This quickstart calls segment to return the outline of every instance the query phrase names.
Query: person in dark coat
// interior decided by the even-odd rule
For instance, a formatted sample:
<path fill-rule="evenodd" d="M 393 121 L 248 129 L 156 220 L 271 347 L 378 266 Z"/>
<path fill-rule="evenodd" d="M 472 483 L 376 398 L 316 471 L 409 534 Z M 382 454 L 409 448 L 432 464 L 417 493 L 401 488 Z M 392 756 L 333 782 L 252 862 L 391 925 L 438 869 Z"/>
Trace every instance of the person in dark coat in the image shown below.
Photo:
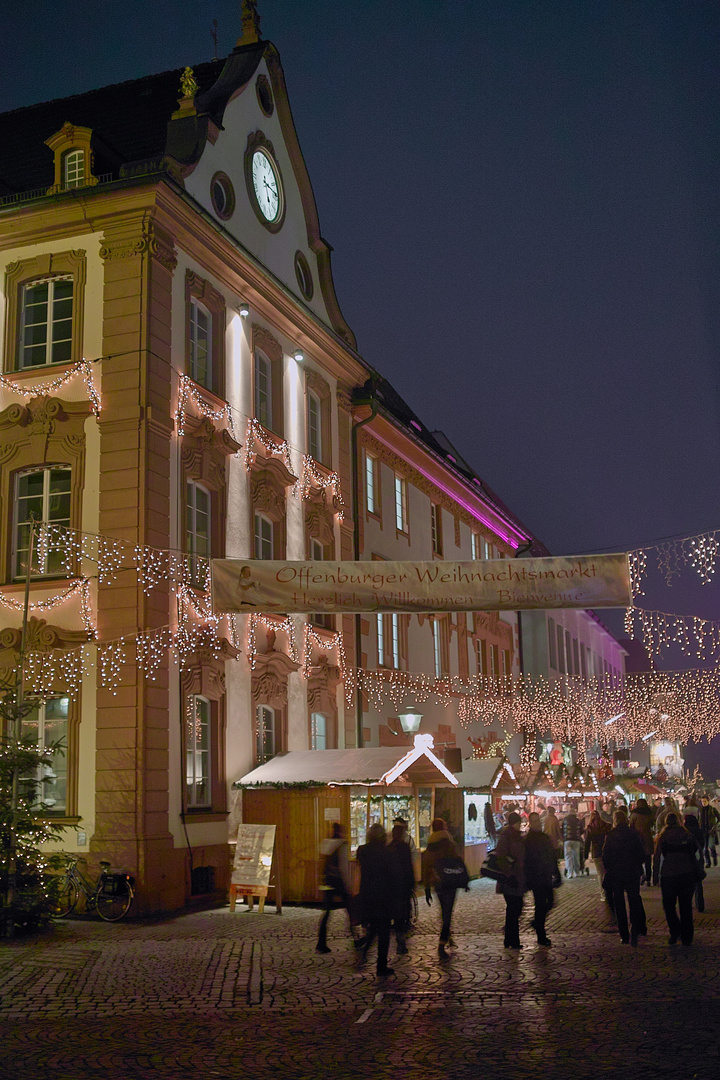
<path fill-rule="evenodd" d="M 602 858 L 602 852 L 605 840 L 611 830 L 612 826 L 601 817 L 599 811 L 595 810 L 592 814 L 585 835 L 585 858 L 591 857 L 597 874 L 601 897 L 611 905 L 611 899 L 603 886 L 603 882 L 605 875 L 605 870 Z"/>
<path fill-rule="evenodd" d="M 693 814 L 689 814 L 685 816 L 684 825 L 697 844 L 701 860 L 704 849 L 704 835 L 700 827 L 697 817 Z M 699 872 L 695 884 L 694 897 L 698 913 L 704 913 L 705 909 L 703 881 L 699 876 Z"/>
<path fill-rule="evenodd" d="M 358 848 L 357 857 L 361 872 L 359 896 L 362 923 L 367 927 L 367 934 L 362 943 L 364 959 L 377 936 L 377 975 L 382 976 L 394 975 L 394 970 L 388 966 L 388 953 L 392 920 L 397 916 L 399 891 L 395 876 L 395 866 L 389 851 L 385 829 L 377 822 L 368 829 L 367 843 Z"/>
<path fill-rule="evenodd" d="M 712 805 L 708 796 L 704 795 L 701 800 L 702 804 L 697 815 L 699 823 L 703 836 L 703 845 L 702 850 L 704 854 L 706 867 L 710 867 L 710 860 L 712 855 L 713 865 L 717 865 L 717 832 L 719 817 L 717 810 Z"/>
<path fill-rule="evenodd" d="M 615 812 L 615 825 L 606 838 L 602 854 L 608 885 L 612 892 L 615 915 L 622 942 L 637 945 L 638 937 L 647 935 L 646 916 L 640 893 L 640 882 L 643 871 L 645 858 L 643 845 L 639 833 L 629 827 L 627 816 L 624 810 Z M 628 927 L 628 916 L 625 904 L 625 894 L 627 895 L 630 918 L 630 931 Z"/>
<path fill-rule="evenodd" d="M 694 933 L 692 901 L 696 883 L 703 872 L 702 855 L 695 840 L 686 828 L 682 826 L 676 813 L 668 813 L 665 827 L 657 837 L 653 863 L 653 884 L 660 882 L 663 907 L 670 933 L 669 944 L 675 945 L 679 937 L 683 945 L 688 946 L 692 944 Z"/>
<path fill-rule="evenodd" d="M 405 822 L 393 825 L 392 837 L 388 850 L 394 865 L 394 874 L 398 889 L 397 912 L 393 922 L 393 928 L 395 932 L 397 953 L 401 955 L 407 953 L 406 937 L 410 926 L 413 898 L 415 890 L 415 878 L 411 848 L 407 838 Z"/>
<path fill-rule="evenodd" d="M 529 813 L 529 830 L 525 838 L 525 860 L 524 864 L 526 885 L 532 890 L 535 904 L 534 918 L 531 924 L 536 933 L 539 945 L 548 947 L 552 944 L 546 933 L 546 917 L 554 905 L 554 887 L 558 887 L 561 882 L 557 859 L 557 850 L 550 837 L 542 831 L 541 819 L 539 813 Z"/>
<path fill-rule="evenodd" d="M 496 854 L 499 859 L 507 859 L 511 868 L 506 880 L 496 882 L 496 891 L 503 895 L 506 903 L 506 916 L 504 928 L 504 947 L 516 950 L 522 949 L 519 936 L 519 922 L 522 912 L 525 883 L 524 863 L 525 859 L 525 842 L 520 830 L 522 821 L 519 814 L 513 812 L 508 815 L 507 824 L 500 832 L 496 849 Z"/>
<path fill-rule="evenodd" d="M 459 853 L 443 819 L 437 818 L 432 821 L 432 829 L 425 852 L 423 854 L 422 877 L 425 888 L 425 898 L 428 905 L 432 903 L 432 889 L 434 885 L 441 912 L 442 921 L 438 949 L 441 960 L 447 958 L 447 945 L 454 945 L 451 934 L 451 921 L 457 890 L 453 885 L 448 886 L 443 884 L 435 870 L 435 864 L 438 859 L 459 858 Z"/>
<path fill-rule="evenodd" d="M 650 886 L 652 874 L 652 859 L 654 846 L 653 829 L 653 817 L 652 812 L 645 798 L 639 798 L 629 818 L 629 826 L 638 832 L 642 840 L 645 853 L 643 883 Z"/>

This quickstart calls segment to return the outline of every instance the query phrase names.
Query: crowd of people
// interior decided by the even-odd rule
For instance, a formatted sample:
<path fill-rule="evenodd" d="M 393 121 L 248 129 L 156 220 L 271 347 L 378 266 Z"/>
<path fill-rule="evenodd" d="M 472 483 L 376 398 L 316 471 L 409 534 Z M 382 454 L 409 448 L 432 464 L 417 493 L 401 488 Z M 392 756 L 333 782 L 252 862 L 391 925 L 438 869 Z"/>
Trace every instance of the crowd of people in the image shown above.
<path fill-rule="evenodd" d="M 533 925 L 539 945 L 550 946 L 545 920 L 554 903 L 554 890 L 562 881 L 558 863 L 564 862 L 563 877 L 570 878 L 589 873 L 588 859 L 592 860 L 600 887 L 600 896 L 607 904 L 611 924 L 616 927 L 622 942 L 635 947 L 648 930 L 640 886 L 660 885 L 663 908 L 669 929 L 669 944 L 691 945 L 694 933 L 693 898 L 699 913 L 704 911 L 703 881 L 706 867 L 717 864 L 719 809 L 716 800 L 706 795 L 686 797 L 681 809 L 675 798 L 656 799 L 652 806 L 642 797 L 628 807 L 624 800 L 610 799 L 585 820 L 570 806 L 561 819 L 552 804 L 527 815 L 518 807 L 507 808 L 505 825 L 498 832 L 493 865 L 501 870 L 495 889 L 504 896 L 506 907 L 504 946 L 510 949 L 520 949 L 519 924 L 526 892 L 532 892 L 535 904 Z"/>
<path fill-rule="evenodd" d="M 589 875 L 592 862 L 610 925 L 616 928 L 622 942 L 635 947 L 648 930 L 640 887 L 659 884 L 671 944 L 691 945 L 694 931 L 693 899 L 699 912 L 704 911 L 703 881 L 706 867 L 717 864 L 719 813 L 718 800 L 690 795 L 681 806 L 670 796 L 650 804 L 642 797 L 629 806 L 622 800 L 610 799 L 584 819 L 570 806 L 560 816 L 553 805 L 540 805 L 528 815 L 521 807 L 509 806 L 496 825 L 492 864 L 496 890 L 505 900 L 504 946 L 511 950 L 521 950 L 520 923 L 526 894 L 532 893 L 534 908 L 531 926 L 541 947 L 551 947 L 546 921 L 554 905 L 555 891 L 564 879 Z M 351 895 L 349 848 L 338 823 L 321 851 L 325 910 L 320 923 L 316 951 L 328 954 L 327 929 L 333 907 L 346 907 L 352 940 L 362 964 L 377 941 L 377 975 L 385 977 L 395 973 L 387 962 L 391 938 L 395 936 L 397 955 L 408 953 L 407 938 L 416 905 L 416 882 L 412 842 L 404 819 L 397 818 L 389 838 L 379 822 L 370 826 L 366 841 L 357 851 L 360 879 L 358 896 Z M 443 960 L 454 943 L 450 926 L 457 892 L 469 886 L 467 870 L 445 821 L 436 817 L 422 859 L 421 881 L 428 906 L 437 900 L 440 917 L 438 953 Z"/>

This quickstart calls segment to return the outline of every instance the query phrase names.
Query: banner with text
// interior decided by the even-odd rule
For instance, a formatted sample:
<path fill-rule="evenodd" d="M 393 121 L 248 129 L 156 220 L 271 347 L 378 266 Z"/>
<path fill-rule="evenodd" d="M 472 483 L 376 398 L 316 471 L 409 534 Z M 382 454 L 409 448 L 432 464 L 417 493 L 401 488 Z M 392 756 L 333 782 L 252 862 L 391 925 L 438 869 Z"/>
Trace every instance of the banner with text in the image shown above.
<path fill-rule="evenodd" d="M 622 607 L 631 605 L 629 565 L 626 553 L 593 556 L 529 558 L 462 562 L 412 562 L 408 561 L 314 562 L 212 559 L 212 584 L 213 608 L 216 613 L 316 613 L 488 611 L 563 608 Z"/>

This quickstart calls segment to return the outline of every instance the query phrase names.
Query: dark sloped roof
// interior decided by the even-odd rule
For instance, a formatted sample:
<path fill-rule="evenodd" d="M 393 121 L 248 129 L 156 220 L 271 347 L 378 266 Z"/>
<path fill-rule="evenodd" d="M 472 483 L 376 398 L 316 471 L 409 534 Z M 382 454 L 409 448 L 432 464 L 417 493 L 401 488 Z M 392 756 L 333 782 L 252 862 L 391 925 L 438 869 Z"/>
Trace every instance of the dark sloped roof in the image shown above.
<path fill-rule="evenodd" d="M 162 157 L 166 149 L 168 123 L 178 106 L 182 67 L 158 74 L 104 87 L 89 92 L 18 109 L 0 115 L 0 145 L 4 148 L 0 166 L 0 194 L 13 194 L 53 185 L 53 152 L 44 143 L 67 122 L 92 129 L 95 158 L 94 175 L 116 171 L 124 164 Z M 200 90 L 196 97 L 197 112 L 205 112 L 220 126 L 225 107 L 232 93 L 250 79 L 268 43 L 261 43 L 235 50 L 228 59 L 199 64 L 192 69 Z"/>
<path fill-rule="evenodd" d="M 531 545 L 527 553 L 536 556 L 548 555 L 549 551 L 489 487 L 453 446 L 443 432 L 429 430 L 389 382 L 375 371 L 362 387 L 355 391 L 356 404 L 365 403 L 374 397 L 381 410 L 405 427 L 410 434 L 427 446 L 430 451 L 441 459 L 489 502 L 508 521 L 528 537 Z"/>

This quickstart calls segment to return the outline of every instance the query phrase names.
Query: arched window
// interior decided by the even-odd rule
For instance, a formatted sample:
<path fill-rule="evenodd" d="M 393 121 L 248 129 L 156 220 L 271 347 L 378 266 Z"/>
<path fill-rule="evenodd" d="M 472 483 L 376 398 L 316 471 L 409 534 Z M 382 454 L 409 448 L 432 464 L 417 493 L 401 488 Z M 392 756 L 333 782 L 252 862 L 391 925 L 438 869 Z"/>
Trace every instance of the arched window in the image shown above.
<path fill-rule="evenodd" d="M 26 576 L 30 541 L 31 525 L 33 521 L 69 527 L 71 523 L 71 469 L 66 466 L 54 466 L 24 470 L 16 474 L 13 521 L 13 578 Z M 31 571 L 32 576 L 53 576 L 67 574 L 72 568 L 61 537 L 56 537 L 41 546 L 36 543 L 34 547 Z"/>
<path fill-rule="evenodd" d="M 189 556 L 190 579 L 192 584 L 202 588 L 207 586 L 209 560 L 211 553 L 211 523 L 212 513 L 211 494 L 204 487 L 192 480 L 187 480 L 186 485 L 186 550 Z"/>
<path fill-rule="evenodd" d="M 273 430 L 273 399 L 272 368 L 271 361 L 259 350 L 255 350 L 254 389 L 255 405 L 255 417 L 266 429 Z"/>
<path fill-rule="evenodd" d="M 272 560 L 274 557 L 274 524 L 267 516 L 261 513 L 255 513 L 254 518 L 254 555 L 255 559 Z"/>
<path fill-rule="evenodd" d="M 81 149 L 70 149 L 63 155 L 62 164 L 62 186 L 66 189 L 79 187 L 84 185 L 85 181 L 85 151 Z"/>
<path fill-rule="evenodd" d="M 197 300 L 193 298 L 190 305 L 190 376 L 196 382 L 209 389 L 213 389 L 212 354 L 212 316 L 208 309 Z"/>

